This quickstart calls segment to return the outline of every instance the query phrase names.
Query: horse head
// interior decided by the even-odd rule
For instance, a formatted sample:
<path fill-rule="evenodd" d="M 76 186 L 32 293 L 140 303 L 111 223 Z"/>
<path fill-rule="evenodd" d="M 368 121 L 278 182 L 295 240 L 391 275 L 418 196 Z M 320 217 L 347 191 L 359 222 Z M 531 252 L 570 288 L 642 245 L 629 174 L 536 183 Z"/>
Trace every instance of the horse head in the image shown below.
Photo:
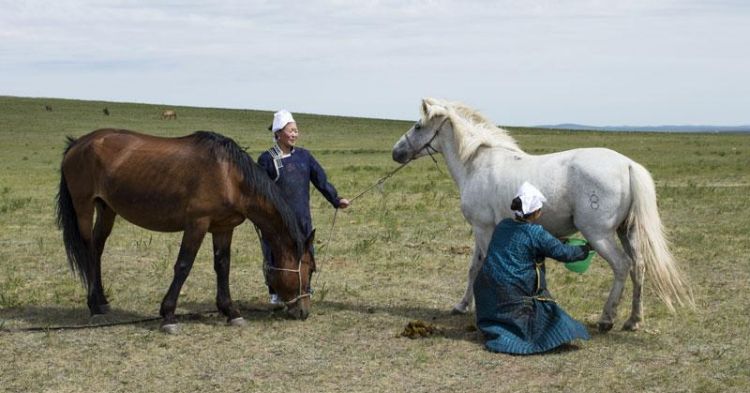
<path fill-rule="evenodd" d="M 275 258 L 278 266 L 269 266 L 270 272 L 269 283 L 287 306 L 287 314 L 290 318 L 304 320 L 308 317 L 311 306 L 311 298 L 310 285 L 312 274 L 315 270 L 315 261 L 312 249 L 314 230 L 307 239 L 301 253 L 293 252 L 294 247 L 283 247 Z"/>
<path fill-rule="evenodd" d="M 392 156 L 393 160 L 402 164 L 428 154 L 437 153 L 441 152 L 439 143 L 434 143 L 439 136 L 440 131 L 449 119 L 449 115 L 448 108 L 440 101 L 430 98 L 426 98 L 422 100 L 421 111 L 421 118 L 397 141 L 392 150 Z"/>

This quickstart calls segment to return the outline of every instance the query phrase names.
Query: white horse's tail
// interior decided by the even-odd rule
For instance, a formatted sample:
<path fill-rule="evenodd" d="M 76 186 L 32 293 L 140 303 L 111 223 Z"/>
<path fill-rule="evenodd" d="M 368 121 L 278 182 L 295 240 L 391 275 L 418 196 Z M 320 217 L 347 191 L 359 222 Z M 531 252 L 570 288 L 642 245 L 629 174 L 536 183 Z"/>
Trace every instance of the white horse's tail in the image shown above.
<path fill-rule="evenodd" d="M 674 312 L 674 302 L 682 306 L 687 305 L 695 309 L 694 300 L 690 289 L 681 274 L 669 249 L 658 210 L 654 181 L 648 171 L 638 163 L 630 162 L 630 184 L 632 196 L 632 204 L 626 225 L 630 236 L 635 236 L 636 244 L 635 259 L 642 258 L 648 279 L 652 282 L 658 295 L 670 310 Z M 637 264 L 641 261 L 633 261 Z"/>

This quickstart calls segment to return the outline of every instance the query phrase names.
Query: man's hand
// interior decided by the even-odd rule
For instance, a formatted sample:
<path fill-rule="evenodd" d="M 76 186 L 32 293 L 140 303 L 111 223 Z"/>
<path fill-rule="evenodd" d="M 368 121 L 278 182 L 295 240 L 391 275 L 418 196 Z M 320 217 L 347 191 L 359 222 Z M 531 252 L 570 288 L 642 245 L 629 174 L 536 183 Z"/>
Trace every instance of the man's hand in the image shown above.
<path fill-rule="evenodd" d="M 340 198 L 339 201 L 339 208 L 344 209 L 345 209 L 350 205 L 350 201 L 349 200 L 344 198 Z"/>

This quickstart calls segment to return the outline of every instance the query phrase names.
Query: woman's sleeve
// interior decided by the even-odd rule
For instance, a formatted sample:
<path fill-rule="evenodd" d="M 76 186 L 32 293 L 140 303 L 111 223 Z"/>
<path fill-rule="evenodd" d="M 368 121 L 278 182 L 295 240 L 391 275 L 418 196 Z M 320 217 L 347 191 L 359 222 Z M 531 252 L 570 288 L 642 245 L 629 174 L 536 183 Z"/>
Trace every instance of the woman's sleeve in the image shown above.
<path fill-rule="evenodd" d="M 339 208 L 339 198 L 336 190 L 334 186 L 328 182 L 326 174 L 324 170 L 311 154 L 309 154 L 310 174 L 310 178 L 312 183 L 331 204 L 335 208 Z"/>
<path fill-rule="evenodd" d="M 540 226 L 535 229 L 535 242 L 544 256 L 552 258 L 562 262 L 573 262 L 584 259 L 588 256 L 581 246 L 570 246 L 564 244 Z"/>
<path fill-rule="evenodd" d="M 263 152 L 258 159 L 258 164 L 268 175 L 271 179 L 275 179 L 277 174 L 276 175 L 276 170 L 272 160 L 271 155 L 267 152 Z"/>

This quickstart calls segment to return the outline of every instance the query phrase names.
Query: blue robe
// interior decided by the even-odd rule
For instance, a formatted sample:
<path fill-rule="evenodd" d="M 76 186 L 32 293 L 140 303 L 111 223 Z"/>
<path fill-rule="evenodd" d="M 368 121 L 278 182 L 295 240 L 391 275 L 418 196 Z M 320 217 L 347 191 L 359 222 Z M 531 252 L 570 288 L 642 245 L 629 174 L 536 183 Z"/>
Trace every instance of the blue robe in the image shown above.
<path fill-rule="evenodd" d="M 276 183 L 280 187 L 285 199 L 294 212 L 300 223 L 304 235 L 308 236 L 312 233 L 313 227 L 310 209 L 310 182 L 315 186 L 334 208 L 339 208 L 339 199 L 336 189 L 329 183 L 325 172 L 309 151 L 299 147 L 295 147 L 289 156 L 282 158 L 282 166 L 277 173 L 271 154 L 267 151 L 261 154 L 258 159 L 258 163 Z M 262 244 L 263 256 L 267 264 L 274 265 L 273 259 L 269 244 L 264 240 Z"/>
<path fill-rule="evenodd" d="M 489 351 L 516 354 L 530 354 L 548 351 L 576 339 L 590 339 L 585 327 L 566 313 L 553 299 L 546 286 L 544 258 L 549 257 L 565 262 L 579 261 L 588 255 L 580 246 L 567 246 L 547 232 L 541 225 L 506 219 L 500 222 L 494 230 L 485 261 L 475 281 L 473 289 L 476 301 L 477 326 L 486 339 L 485 346 Z"/>

